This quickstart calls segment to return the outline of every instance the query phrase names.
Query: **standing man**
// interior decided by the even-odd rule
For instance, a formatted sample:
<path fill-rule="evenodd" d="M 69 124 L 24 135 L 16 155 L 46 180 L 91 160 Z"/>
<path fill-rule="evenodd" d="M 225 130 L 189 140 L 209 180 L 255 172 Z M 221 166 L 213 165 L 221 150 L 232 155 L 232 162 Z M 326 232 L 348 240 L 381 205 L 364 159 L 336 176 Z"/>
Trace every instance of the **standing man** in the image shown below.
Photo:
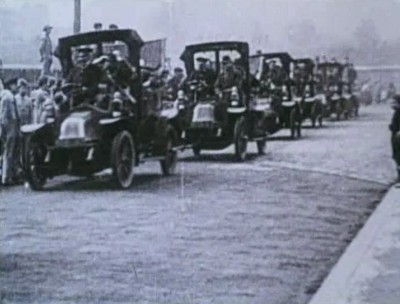
<path fill-rule="evenodd" d="M 398 180 L 400 183 L 400 95 L 395 95 L 393 99 L 393 102 L 392 107 L 394 111 L 391 122 L 389 126 L 389 129 L 391 132 L 392 156 L 396 164 L 398 176 Z"/>
<path fill-rule="evenodd" d="M 179 90 L 183 89 L 185 80 L 185 77 L 183 69 L 179 67 L 176 67 L 174 70 L 174 74 L 170 80 L 168 82 L 168 88 L 173 90 L 172 91 L 174 96 L 174 99 L 176 99 Z"/>
<path fill-rule="evenodd" d="M 38 85 L 38 89 L 32 92 L 33 110 L 33 123 L 39 123 L 42 115 L 43 110 L 43 106 L 46 100 L 49 98 L 50 94 L 49 94 L 47 85 L 48 83 L 48 77 L 44 76 L 43 76 L 39 78 Z"/>
<path fill-rule="evenodd" d="M 21 126 L 24 125 L 30 124 L 32 123 L 33 115 L 33 105 L 29 95 L 29 90 L 27 81 L 24 79 L 19 79 L 18 82 L 18 92 L 15 97 L 16 101 L 17 108 Z"/>
<path fill-rule="evenodd" d="M 1 181 L 3 185 L 12 185 L 16 183 L 18 178 L 17 174 L 19 166 L 18 142 L 19 138 L 19 125 L 20 127 L 19 119 L 15 97 L 13 96 L 18 92 L 17 82 L 17 78 L 13 78 L 5 83 L 5 90 L 2 91 L 0 97 L 1 102 L 0 113 L 1 140 L 3 143 L 3 148 L 2 171 Z"/>
<path fill-rule="evenodd" d="M 42 76 L 46 76 L 50 75 L 51 71 L 52 60 L 53 53 L 52 44 L 51 40 L 50 35 L 52 28 L 51 26 L 47 25 L 43 28 L 44 35 L 41 40 L 39 51 L 41 60 L 40 60 L 43 64 L 42 72 Z"/>

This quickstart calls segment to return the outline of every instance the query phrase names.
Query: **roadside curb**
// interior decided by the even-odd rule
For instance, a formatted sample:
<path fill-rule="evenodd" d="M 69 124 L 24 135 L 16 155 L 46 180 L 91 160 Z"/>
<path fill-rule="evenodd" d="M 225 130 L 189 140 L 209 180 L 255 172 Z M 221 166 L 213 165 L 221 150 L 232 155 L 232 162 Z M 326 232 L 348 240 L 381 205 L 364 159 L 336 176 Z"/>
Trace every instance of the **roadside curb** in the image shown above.
<path fill-rule="evenodd" d="M 377 259 L 377 254 L 383 248 L 378 244 L 381 240 L 379 234 L 384 231 L 386 236 L 391 234 L 387 232 L 394 227 L 388 227 L 393 216 L 400 211 L 400 187 L 392 186 L 388 191 L 381 202 L 362 228 L 347 248 L 330 272 L 316 293 L 307 304 L 354 304 L 365 303 L 360 297 L 367 286 L 365 284 L 368 280 L 378 275 L 380 271 Z M 395 245 L 388 241 L 389 236 L 385 241 L 387 246 Z"/>

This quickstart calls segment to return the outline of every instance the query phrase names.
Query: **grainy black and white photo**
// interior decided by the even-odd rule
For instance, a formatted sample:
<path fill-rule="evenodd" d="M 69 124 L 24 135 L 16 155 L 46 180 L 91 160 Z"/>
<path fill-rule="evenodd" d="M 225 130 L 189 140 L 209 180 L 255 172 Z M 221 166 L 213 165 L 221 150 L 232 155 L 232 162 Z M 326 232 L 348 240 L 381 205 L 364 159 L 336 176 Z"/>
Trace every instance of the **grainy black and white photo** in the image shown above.
<path fill-rule="evenodd" d="M 0 304 L 89 304 L 93 303 L 189 304 L 400 304 L 400 0 L 0 0 Z"/>

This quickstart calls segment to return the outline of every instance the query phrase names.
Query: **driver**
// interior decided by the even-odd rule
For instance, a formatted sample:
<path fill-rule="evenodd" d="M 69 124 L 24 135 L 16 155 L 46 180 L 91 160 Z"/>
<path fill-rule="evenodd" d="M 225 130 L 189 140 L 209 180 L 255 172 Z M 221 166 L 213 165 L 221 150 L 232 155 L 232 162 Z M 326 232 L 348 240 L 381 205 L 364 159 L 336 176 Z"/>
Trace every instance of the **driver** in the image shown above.
<path fill-rule="evenodd" d="M 193 81 L 197 81 L 201 82 L 204 86 L 204 93 L 208 95 L 212 95 L 213 93 L 213 89 L 212 85 L 214 84 L 216 77 L 216 76 L 213 70 L 209 65 L 209 60 L 203 57 L 200 57 L 195 60 L 199 63 L 199 65 L 198 69 L 193 72 L 189 78 L 189 82 Z"/>
<path fill-rule="evenodd" d="M 235 66 L 229 56 L 224 56 L 222 60 L 222 69 L 215 83 L 215 88 L 217 93 L 220 93 L 225 90 L 233 87 L 237 87 L 239 91 L 241 91 L 243 82 L 243 75 L 241 71 Z"/>

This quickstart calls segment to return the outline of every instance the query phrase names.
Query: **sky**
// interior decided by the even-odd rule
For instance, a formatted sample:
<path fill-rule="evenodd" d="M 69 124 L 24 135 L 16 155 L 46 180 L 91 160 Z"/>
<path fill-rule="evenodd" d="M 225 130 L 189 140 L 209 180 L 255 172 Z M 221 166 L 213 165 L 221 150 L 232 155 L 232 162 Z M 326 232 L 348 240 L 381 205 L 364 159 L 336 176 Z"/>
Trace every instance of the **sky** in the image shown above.
<path fill-rule="evenodd" d="M 320 44 L 348 41 L 353 38 L 356 27 L 364 20 L 372 20 L 381 38 L 390 41 L 399 40 L 400 16 L 400 0 L 82 0 L 82 30 L 90 30 L 94 22 L 99 21 L 106 25 L 116 23 L 122 28 L 135 28 L 144 40 L 149 40 L 166 37 L 169 51 L 179 53 L 187 43 L 215 40 L 247 40 L 253 49 L 268 48 L 276 50 L 295 48 L 296 44 L 301 44 L 303 38 L 307 40 L 311 34 L 297 30 L 311 24 L 317 33 L 311 37 L 315 40 L 321 40 Z M 73 0 L 0 0 L 0 8 L 14 8 L 23 11 L 27 4 L 45 6 L 48 12 L 47 17 L 39 21 L 43 24 L 50 24 L 57 28 L 72 31 L 73 15 Z M 25 20 L 27 28 L 32 20 Z M 308 41 L 308 43 L 320 43 L 317 41 Z M 39 27 L 37 20 L 34 27 Z M 296 39 L 295 35 L 304 37 Z"/>

